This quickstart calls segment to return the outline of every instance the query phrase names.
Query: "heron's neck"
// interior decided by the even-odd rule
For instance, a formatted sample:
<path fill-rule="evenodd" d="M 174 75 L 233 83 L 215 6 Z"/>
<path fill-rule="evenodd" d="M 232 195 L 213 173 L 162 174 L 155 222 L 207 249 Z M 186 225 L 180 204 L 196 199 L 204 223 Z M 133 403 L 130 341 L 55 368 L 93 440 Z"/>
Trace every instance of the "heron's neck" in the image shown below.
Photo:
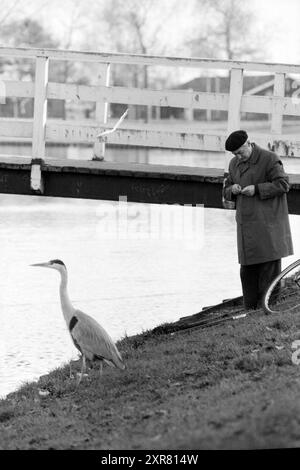
<path fill-rule="evenodd" d="M 70 301 L 67 289 L 68 275 L 66 271 L 62 272 L 61 273 L 60 294 L 61 305 L 64 317 L 68 325 L 69 325 L 71 319 L 73 315 L 75 310 Z"/>

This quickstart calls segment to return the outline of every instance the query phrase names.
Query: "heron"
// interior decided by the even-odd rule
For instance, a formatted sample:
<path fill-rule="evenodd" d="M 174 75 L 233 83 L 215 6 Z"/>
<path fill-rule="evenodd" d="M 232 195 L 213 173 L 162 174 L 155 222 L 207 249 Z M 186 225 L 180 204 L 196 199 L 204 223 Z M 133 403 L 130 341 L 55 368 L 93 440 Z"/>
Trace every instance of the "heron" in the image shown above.
<path fill-rule="evenodd" d="M 65 264 L 60 259 L 55 259 L 47 262 L 32 264 L 30 266 L 48 268 L 53 269 L 59 272 L 61 277 L 60 288 L 60 297 L 62 312 L 72 339 L 75 346 L 81 354 L 82 358 L 82 362 L 80 376 L 76 386 L 78 386 L 86 370 L 86 360 L 95 361 L 100 361 L 100 376 L 102 375 L 103 361 L 112 367 L 116 367 L 122 370 L 126 368 L 121 355 L 112 339 L 103 327 L 93 318 L 80 310 L 74 308 L 69 298 L 67 287 L 68 279 L 68 273 Z M 71 374 L 71 364 L 70 366 L 70 376 Z"/>

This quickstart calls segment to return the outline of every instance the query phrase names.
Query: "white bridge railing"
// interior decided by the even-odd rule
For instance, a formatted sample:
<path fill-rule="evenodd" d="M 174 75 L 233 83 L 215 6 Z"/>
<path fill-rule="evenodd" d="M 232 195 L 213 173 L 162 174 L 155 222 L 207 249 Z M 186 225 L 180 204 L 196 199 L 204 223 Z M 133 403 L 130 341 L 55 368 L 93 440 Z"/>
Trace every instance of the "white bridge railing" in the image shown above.
<path fill-rule="evenodd" d="M 269 134 L 255 134 L 255 140 L 262 145 L 275 149 L 282 155 L 291 155 L 300 156 L 300 140 L 282 134 L 283 115 L 300 116 L 300 100 L 285 96 L 285 79 L 288 74 L 300 74 L 300 65 L 226 61 L 195 58 L 185 58 L 106 53 L 82 52 L 45 49 L 13 48 L 0 47 L 0 57 L 13 58 L 30 58 L 35 60 L 36 64 L 35 82 L 1 80 L 0 97 L 34 98 L 34 119 L 0 119 L 0 138 L 32 139 L 33 158 L 43 158 L 45 154 L 45 142 L 92 143 L 96 145 L 96 154 L 103 153 L 105 143 L 97 143 L 97 133 L 109 128 L 107 110 L 108 103 L 119 103 L 133 105 L 163 106 L 194 109 L 228 111 L 228 124 L 226 132 L 201 130 L 201 120 L 197 124 L 197 131 L 187 129 L 188 123 L 180 128 L 171 124 L 156 126 L 125 121 L 115 132 L 104 138 L 106 142 L 116 144 L 223 152 L 225 139 L 227 133 L 240 127 L 241 112 L 271 114 L 271 129 Z M 230 71 L 230 90 L 228 94 L 182 90 L 155 90 L 113 86 L 109 85 L 110 64 L 127 64 L 205 69 L 213 69 Z M 97 85 L 89 86 L 65 83 L 54 83 L 48 81 L 49 60 L 97 62 L 99 69 Z M 54 120 L 47 120 L 47 99 L 70 100 L 76 102 L 87 101 L 96 102 L 95 120 L 78 121 Z M 243 94 L 243 74 L 248 71 L 265 72 L 274 75 L 274 92 L 272 96 L 259 96 Z"/>

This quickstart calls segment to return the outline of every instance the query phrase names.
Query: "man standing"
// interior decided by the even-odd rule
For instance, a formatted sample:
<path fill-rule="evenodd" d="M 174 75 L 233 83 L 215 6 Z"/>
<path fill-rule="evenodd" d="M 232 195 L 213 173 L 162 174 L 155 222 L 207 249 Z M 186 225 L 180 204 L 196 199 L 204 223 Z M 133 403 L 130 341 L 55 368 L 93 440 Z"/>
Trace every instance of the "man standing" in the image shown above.
<path fill-rule="evenodd" d="M 281 258 L 293 254 L 293 248 L 289 220 L 286 194 L 289 190 L 289 182 L 288 177 L 283 168 L 282 162 L 275 153 L 261 148 L 254 143 L 250 143 L 247 133 L 241 129 L 230 134 L 226 141 L 225 148 L 234 154 L 229 166 L 229 174 L 224 183 L 223 197 L 226 201 L 236 201 L 237 242 L 238 250 L 238 259 L 241 266 L 240 271 L 244 304 L 245 309 L 254 309 L 259 307 L 264 293 L 269 284 L 281 270 Z"/>

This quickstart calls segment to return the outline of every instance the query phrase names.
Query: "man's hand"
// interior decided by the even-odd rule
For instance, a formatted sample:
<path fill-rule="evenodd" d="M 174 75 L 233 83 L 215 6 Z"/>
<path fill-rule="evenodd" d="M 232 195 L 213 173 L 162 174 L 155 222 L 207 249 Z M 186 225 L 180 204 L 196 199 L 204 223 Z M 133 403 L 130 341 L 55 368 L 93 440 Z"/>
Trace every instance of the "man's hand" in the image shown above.
<path fill-rule="evenodd" d="M 255 187 L 254 185 L 251 185 L 244 187 L 241 192 L 241 194 L 246 196 L 250 197 L 254 196 L 255 192 Z"/>
<path fill-rule="evenodd" d="M 237 195 L 241 193 L 242 189 L 240 185 L 238 184 L 234 184 L 233 186 L 232 184 L 231 192 L 232 190 L 232 194 Z"/>

